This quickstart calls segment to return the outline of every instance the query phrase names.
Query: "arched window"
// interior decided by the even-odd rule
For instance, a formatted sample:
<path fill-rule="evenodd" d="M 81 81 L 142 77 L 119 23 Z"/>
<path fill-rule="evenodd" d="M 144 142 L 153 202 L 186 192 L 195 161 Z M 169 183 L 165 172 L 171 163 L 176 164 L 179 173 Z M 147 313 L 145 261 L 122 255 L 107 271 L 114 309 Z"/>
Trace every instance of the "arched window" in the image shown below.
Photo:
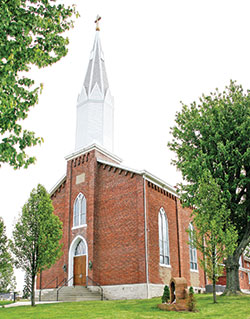
<path fill-rule="evenodd" d="M 196 270 L 198 269 L 197 264 L 197 251 L 195 247 L 194 246 L 193 234 L 194 228 L 191 222 L 189 225 L 189 244 L 190 262 L 190 269 L 192 270 Z"/>
<path fill-rule="evenodd" d="M 77 245 L 75 249 L 74 256 L 86 255 L 86 247 L 83 241 L 84 240 L 80 240 Z"/>
<path fill-rule="evenodd" d="M 80 193 L 77 197 L 74 204 L 73 224 L 74 227 L 80 226 L 86 224 L 86 199 L 82 193 Z"/>
<path fill-rule="evenodd" d="M 165 209 L 161 208 L 158 215 L 159 238 L 159 242 L 160 260 L 160 264 L 169 265 L 170 265 L 169 243 L 168 225 L 168 221 L 164 210 Z"/>

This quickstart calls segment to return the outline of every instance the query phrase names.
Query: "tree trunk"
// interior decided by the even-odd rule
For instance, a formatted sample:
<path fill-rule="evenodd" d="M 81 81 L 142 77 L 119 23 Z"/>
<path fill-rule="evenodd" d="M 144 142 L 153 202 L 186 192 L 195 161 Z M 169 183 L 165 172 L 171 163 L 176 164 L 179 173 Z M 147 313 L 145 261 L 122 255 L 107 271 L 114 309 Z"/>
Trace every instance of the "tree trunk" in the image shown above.
<path fill-rule="evenodd" d="M 232 295 L 239 294 L 241 293 L 240 289 L 239 280 L 239 258 L 238 258 L 234 256 L 229 256 L 225 262 L 226 272 L 226 288 L 224 292 L 224 295 Z"/>
<path fill-rule="evenodd" d="M 213 245 L 212 258 L 212 276 L 213 292 L 213 301 L 214 303 L 218 302 L 216 300 L 216 275 L 215 271 L 216 265 L 216 250 L 215 245 Z"/>
<path fill-rule="evenodd" d="M 226 272 L 226 278 L 227 282 L 226 284 L 226 288 L 224 292 L 224 295 L 232 295 L 239 294 L 241 293 L 239 281 L 239 258 L 243 253 L 247 246 L 249 245 L 250 241 L 250 223 L 248 223 L 248 225 L 245 231 L 244 235 L 234 253 L 231 257 L 230 255 L 225 262 Z M 249 217 L 249 210 L 248 212 L 247 211 Z"/>
<path fill-rule="evenodd" d="M 31 306 L 35 306 L 35 276 L 32 275 L 31 291 Z"/>
<path fill-rule="evenodd" d="M 217 303 L 216 298 L 216 280 L 214 274 L 213 277 L 213 302 L 216 303 Z"/>

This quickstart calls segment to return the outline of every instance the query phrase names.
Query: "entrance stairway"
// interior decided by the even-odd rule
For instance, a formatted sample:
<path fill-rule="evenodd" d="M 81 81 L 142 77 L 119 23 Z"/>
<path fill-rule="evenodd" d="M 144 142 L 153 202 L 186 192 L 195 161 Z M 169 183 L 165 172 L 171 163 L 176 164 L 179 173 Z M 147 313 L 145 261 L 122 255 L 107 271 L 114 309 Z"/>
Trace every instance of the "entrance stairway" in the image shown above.
<path fill-rule="evenodd" d="M 96 291 L 97 292 L 92 292 L 87 288 L 83 286 L 64 286 L 59 290 L 58 297 L 58 301 L 70 302 L 79 301 L 92 301 L 101 300 L 101 293 Z M 53 301 L 57 300 L 57 289 L 43 289 L 41 295 L 41 301 Z M 39 300 L 39 291 L 37 291 L 36 300 Z"/>

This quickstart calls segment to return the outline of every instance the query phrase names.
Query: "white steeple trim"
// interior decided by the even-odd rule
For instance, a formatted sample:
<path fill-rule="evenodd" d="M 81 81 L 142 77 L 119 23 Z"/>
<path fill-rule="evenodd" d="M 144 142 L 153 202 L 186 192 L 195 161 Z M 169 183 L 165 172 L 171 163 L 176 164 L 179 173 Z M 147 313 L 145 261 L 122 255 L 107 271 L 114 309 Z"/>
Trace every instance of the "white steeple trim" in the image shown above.
<path fill-rule="evenodd" d="M 98 84 L 96 82 L 94 86 L 94 87 L 91 92 L 89 96 L 89 99 L 94 100 L 103 100 L 104 98 L 104 97 L 100 89 Z"/>
<path fill-rule="evenodd" d="M 105 97 L 105 102 L 108 104 L 113 105 L 114 104 L 114 100 L 112 96 L 109 88 L 108 87 Z"/>
<path fill-rule="evenodd" d="M 99 32 L 97 30 L 85 78 L 82 89 L 77 101 L 77 118 L 75 151 L 96 142 L 112 152 L 113 152 L 114 138 L 114 115 L 113 98 L 110 92 L 104 61 L 104 57 L 99 36 Z"/>
<path fill-rule="evenodd" d="M 78 104 L 87 100 L 87 95 L 85 87 L 82 87 L 82 91 L 81 92 L 78 96 L 77 104 L 78 102 Z"/>

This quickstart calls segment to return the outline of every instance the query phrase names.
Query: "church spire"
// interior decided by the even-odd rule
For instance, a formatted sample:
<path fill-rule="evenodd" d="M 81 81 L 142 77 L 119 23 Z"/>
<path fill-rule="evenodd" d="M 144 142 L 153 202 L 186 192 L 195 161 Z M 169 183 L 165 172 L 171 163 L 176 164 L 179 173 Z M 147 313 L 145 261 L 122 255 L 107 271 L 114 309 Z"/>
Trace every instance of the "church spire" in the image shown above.
<path fill-rule="evenodd" d="M 90 96 L 95 86 L 97 84 L 103 96 L 105 95 L 107 90 L 109 86 L 106 71 L 104 60 L 104 56 L 101 45 L 99 34 L 99 26 L 97 26 L 96 29 L 96 34 L 92 51 L 91 50 L 90 57 L 88 67 L 84 82 L 84 86 L 87 94 Z"/>
<path fill-rule="evenodd" d="M 99 90 L 103 97 L 106 95 L 107 90 L 109 87 L 104 60 L 104 55 L 102 50 L 101 43 L 99 35 L 100 28 L 99 26 L 99 22 L 101 18 L 98 14 L 97 17 L 95 21 L 96 25 L 96 33 L 92 51 L 91 50 L 90 57 L 88 67 L 83 86 L 85 89 L 88 96 L 90 96 L 94 89 L 95 88 Z"/>
<path fill-rule="evenodd" d="M 99 22 L 101 18 L 98 15 L 95 21 L 96 25 L 96 33 L 92 50 L 91 50 L 89 62 L 81 93 L 78 97 L 77 106 L 77 117 L 76 140 L 76 150 L 85 147 L 90 144 L 96 143 L 102 145 L 109 151 L 113 151 L 113 98 L 110 93 L 108 80 L 104 60 L 104 56 L 101 45 L 100 37 L 99 36 L 100 32 Z"/>

